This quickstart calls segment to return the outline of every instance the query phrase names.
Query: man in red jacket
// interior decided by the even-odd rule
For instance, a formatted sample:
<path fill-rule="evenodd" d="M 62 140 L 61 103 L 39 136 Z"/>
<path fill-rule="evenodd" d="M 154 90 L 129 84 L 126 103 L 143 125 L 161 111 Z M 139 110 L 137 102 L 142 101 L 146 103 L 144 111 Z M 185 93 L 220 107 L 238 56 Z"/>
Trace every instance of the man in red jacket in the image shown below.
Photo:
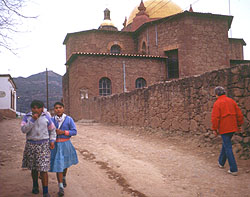
<path fill-rule="evenodd" d="M 225 91 L 223 87 L 219 86 L 215 88 L 215 94 L 217 98 L 216 102 L 214 104 L 212 112 L 212 131 L 213 129 L 215 135 L 221 134 L 222 139 L 223 143 L 222 142 L 222 147 L 218 161 L 219 163 L 219 167 L 223 168 L 226 161 L 228 159 L 230 170 L 227 172 L 233 175 L 237 175 L 238 170 L 235 158 L 232 150 L 232 146 L 231 139 L 234 133 L 238 131 L 241 131 L 241 126 L 243 123 L 243 115 L 240 109 L 235 101 L 225 95 Z"/>

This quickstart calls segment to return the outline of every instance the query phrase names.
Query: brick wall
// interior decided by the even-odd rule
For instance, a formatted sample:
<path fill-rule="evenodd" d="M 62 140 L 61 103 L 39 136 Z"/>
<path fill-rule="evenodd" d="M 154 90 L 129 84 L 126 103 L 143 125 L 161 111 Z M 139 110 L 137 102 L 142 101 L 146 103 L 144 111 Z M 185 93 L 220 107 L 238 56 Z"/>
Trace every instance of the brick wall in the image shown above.
<path fill-rule="evenodd" d="M 66 61 L 70 57 L 73 52 L 83 52 L 104 53 L 110 53 L 110 49 L 112 45 L 117 44 L 121 47 L 121 53 L 127 54 L 126 53 L 134 54 L 135 52 L 135 44 L 132 35 L 132 33 L 126 32 L 107 31 L 95 30 L 97 31 L 91 30 L 93 31 L 89 31 L 77 33 L 70 36 L 66 43 Z"/>
<path fill-rule="evenodd" d="M 143 25 L 140 29 L 135 32 L 127 32 L 91 30 L 70 34 L 65 42 L 66 46 L 66 59 L 68 60 L 73 52 L 109 53 L 112 45 L 117 43 L 121 48 L 121 54 L 138 54 L 142 53 L 142 46 L 144 42 L 146 45 L 146 53 L 150 55 L 155 55 L 164 56 L 166 51 L 178 49 L 179 65 L 179 76 L 182 77 L 190 76 L 204 73 L 212 70 L 230 67 L 230 59 L 243 59 L 243 49 L 244 41 L 241 39 L 228 39 L 228 31 L 232 18 L 228 16 L 185 12 L 174 16 L 170 17 Z"/>
<path fill-rule="evenodd" d="M 237 60 L 242 60 L 244 59 L 243 46 L 244 45 L 246 44 L 242 41 L 244 40 L 238 39 L 229 39 L 230 47 L 230 59 Z"/>
<path fill-rule="evenodd" d="M 213 16 L 214 17 L 189 16 L 182 15 L 180 17 L 172 19 L 171 17 L 153 25 L 147 26 L 138 33 L 138 51 L 140 51 L 143 41 L 147 44 L 147 53 L 154 55 L 159 55 L 163 56 L 165 52 L 169 50 L 178 49 L 179 59 L 179 65 L 180 77 L 196 75 L 213 70 L 230 67 L 229 56 L 228 26 L 228 20 L 224 18 Z M 241 48 L 237 48 L 233 53 L 237 52 Z"/>
<path fill-rule="evenodd" d="M 63 88 L 65 103 L 67 106 L 66 112 L 71 114 L 75 119 L 79 119 L 82 115 L 81 104 L 80 91 L 83 90 L 88 92 L 88 98 L 99 96 L 99 81 L 102 77 L 106 77 L 110 79 L 112 84 L 112 92 L 116 93 L 120 93 L 124 92 L 124 87 L 123 64 L 125 64 L 126 82 L 126 90 L 129 91 L 135 89 L 135 82 L 137 78 L 144 78 L 149 86 L 158 82 L 166 80 L 166 70 L 165 59 L 156 58 L 124 57 L 116 57 L 92 55 L 79 55 L 75 61 L 70 65 L 67 71 L 67 75 L 63 76 Z"/>

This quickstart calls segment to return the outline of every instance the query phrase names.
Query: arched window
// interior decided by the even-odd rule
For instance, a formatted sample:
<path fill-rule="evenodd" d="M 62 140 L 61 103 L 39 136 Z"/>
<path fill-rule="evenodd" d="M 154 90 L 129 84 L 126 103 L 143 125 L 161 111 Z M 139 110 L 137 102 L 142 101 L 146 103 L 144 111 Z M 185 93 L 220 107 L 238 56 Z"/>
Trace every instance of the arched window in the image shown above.
<path fill-rule="evenodd" d="M 104 77 L 100 79 L 99 82 L 99 94 L 100 96 L 104 96 L 111 95 L 112 91 L 111 86 L 111 80 L 108 78 Z"/>
<path fill-rule="evenodd" d="M 146 54 L 146 46 L 145 42 L 143 42 L 142 47 L 142 54 Z"/>
<path fill-rule="evenodd" d="M 121 47 L 120 46 L 116 44 L 117 45 L 113 45 L 111 48 L 111 53 L 120 54 L 121 52 Z"/>
<path fill-rule="evenodd" d="M 136 81 L 136 88 L 142 88 L 148 86 L 146 84 L 146 80 L 143 78 L 137 78 Z"/>

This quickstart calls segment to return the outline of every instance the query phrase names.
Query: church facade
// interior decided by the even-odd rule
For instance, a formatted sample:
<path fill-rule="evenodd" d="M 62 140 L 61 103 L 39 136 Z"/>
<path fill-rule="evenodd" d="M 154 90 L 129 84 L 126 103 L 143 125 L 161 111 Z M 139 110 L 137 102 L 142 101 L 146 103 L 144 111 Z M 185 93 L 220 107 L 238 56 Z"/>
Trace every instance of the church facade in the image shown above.
<path fill-rule="evenodd" d="M 246 45 L 243 39 L 228 38 L 228 34 L 233 18 L 232 16 L 220 15 L 215 14 L 194 12 L 191 7 L 189 11 L 183 11 L 175 4 L 171 2 L 167 3 L 165 7 L 157 4 L 157 1 L 149 0 L 141 3 L 132 12 L 129 19 L 125 19 L 123 29 L 119 32 L 110 19 L 110 12 L 107 8 L 104 12 L 104 20 L 97 30 L 95 29 L 72 33 L 68 33 L 64 41 L 66 48 L 66 63 L 67 69 L 63 79 L 63 98 L 66 108 L 66 112 L 73 116 L 78 116 L 82 100 L 100 96 L 106 96 L 134 90 L 134 89 L 146 87 L 161 82 L 191 76 L 218 69 L 230 67 L 236 63 L 244 62 L 243 51 L 243 46 Z M 159 6 L 158 12 L 152 12 L 152 6 L 156 7 Z"/>

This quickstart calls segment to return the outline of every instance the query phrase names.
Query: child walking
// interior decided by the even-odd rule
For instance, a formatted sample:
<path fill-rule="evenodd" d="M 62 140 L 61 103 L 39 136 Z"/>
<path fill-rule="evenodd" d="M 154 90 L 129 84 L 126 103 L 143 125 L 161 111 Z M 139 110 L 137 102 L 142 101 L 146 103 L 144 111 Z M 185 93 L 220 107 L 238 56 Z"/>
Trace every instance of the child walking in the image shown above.
<path fill-rule="evenodd" d="M 56 132 L 55 127 L 50 117 L 43 112 L 44 105 L 42 101 L 35 100 L 31 102 L 31 112 L 27 113 L 23 118 L 21 125 L 21 130 L 26 136 L 26 142 L 24 150 L 22 164 L 22 168 L 28 168 L 31 172 L 33 183 L 32 193 L 37 194 L 39 193 L 38 176 L 38 172 L 40 172 L 42 181 L 43 191 L 43 197 L 49 197 L 48 188 L 48 172 L 50 168 L 50 149 L 54 149 L 54 143 L 56 139 Z"/>
<path fill-rule="evenodd" d="M 64 114 L 64 104 L 60 102 L 56 102 L 54 105 L 54 109 L 55 115 L 52 119 L 56 127 L 57 138 L 55 144 L 55 148 L 51 150 L 51 167 L 50 172 L 57 172 L 57 177 L 59 189 L 58 196 L 64 196 L 64 189 L 67 185 L 66 182 L 66 178 L 67 170 L 71 165 L 75 165 L 78 163 L 78 159 L 76 151 L 72 144 L 70 140 L 71 136 L 73 136 L 77 134 L 77 132 L 75 124 L 72 118 L 71 117 Z"/>

